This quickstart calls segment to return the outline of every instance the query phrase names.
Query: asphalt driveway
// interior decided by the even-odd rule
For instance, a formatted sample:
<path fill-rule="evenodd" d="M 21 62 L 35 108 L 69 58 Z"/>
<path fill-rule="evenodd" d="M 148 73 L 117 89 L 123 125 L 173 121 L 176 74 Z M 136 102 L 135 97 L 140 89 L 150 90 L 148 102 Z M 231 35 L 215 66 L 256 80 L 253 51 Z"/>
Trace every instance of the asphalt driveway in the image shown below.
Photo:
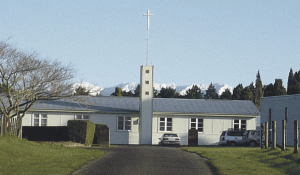
<path fill-rule="evenodd" d="M 182 152 L 180 148 L 174 147 L 146 146 L 119 146 L 121 147 L 109 148 L 101 148 L 106 154 L 100 158 L 90 162 L 82 166 L 81 169 L 73 173 L 73 175 L 82 175 L 105 174 L 121 174 L 128 175 L 153 174 L 157 175 L 166 174 L 191 174 L 208 175 L 213 174 L 212 172 L 206 164 L 206 160 L 195 154 L 183 151 Z"/>

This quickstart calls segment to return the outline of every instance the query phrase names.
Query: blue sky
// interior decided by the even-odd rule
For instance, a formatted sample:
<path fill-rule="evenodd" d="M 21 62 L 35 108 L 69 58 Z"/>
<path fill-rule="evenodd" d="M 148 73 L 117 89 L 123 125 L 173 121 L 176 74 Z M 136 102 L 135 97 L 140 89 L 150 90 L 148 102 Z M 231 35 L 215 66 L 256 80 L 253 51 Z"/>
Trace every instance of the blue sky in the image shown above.
<path fill-rule="evenodd" d="M 229 85 L 234 87 L 241 83 L 246 86 L 256 79 L 257 70 L 260 71 L 263 84 L 274 83 L 276 78 L 282 79 L 286 88 L 288 74 L 291 67 L 295 71 L 300 70 L 300 1 L 256 0 L 237 0 L 203 1 L 199 0 L 175 1 L 143 1 L 138 0 L 128 1 L 38 1 L 15 1 L 1 0 L 0 5 L 0 40 L 8 40 L 9 43 L 26 52 L 38 52 L 41 58 L 59 60 L 65 65 L 72 63 L 77 72 L 74 82 L 85 81 L 103 87 L 109 87 L 121 83 L 140 82 L 139 72 L 140 66 L 146 64 L 147 50 L 147 17 L 142 15 L 149 9 L 154 16 L 150 18 L 150 39 L 149 43 L 150 61 L 155 70 L 154 79 L 155 83 L 173 83 L 177 85 L 204 84 L 216 83 Z"/>

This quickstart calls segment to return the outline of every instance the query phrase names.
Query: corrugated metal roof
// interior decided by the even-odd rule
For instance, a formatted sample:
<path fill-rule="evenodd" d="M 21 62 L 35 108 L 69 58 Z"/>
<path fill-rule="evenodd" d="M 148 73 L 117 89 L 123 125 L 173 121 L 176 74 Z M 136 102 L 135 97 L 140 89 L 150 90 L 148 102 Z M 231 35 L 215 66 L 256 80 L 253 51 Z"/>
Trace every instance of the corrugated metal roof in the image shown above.
<path fill-rule="evenodd" d="M 260 113 L 256 107 L 251 101 L 237 100 L 232 100 L 210 99 L 209 100 L 203 99 L 183 99 L 161 98 L 157 98 L 155 99 L 154 100 L 154 111 L 157 112 L 163 112 L 186 113 L 197 113 L 220 114 L 234 114 L 241 115 L 239 114 L 255 115 L 259 115 Z"/>
<path fill-rule="evenodd" d="M 251 101 L 235 100 L 230 100 L 212 99 L 208 100 L 204 99 L 186 99 L 164 98 L 153 98 L 153 104 L 154 112 L 188 113 L 218 114 L 225 114 L 248 115 L 259 115 L 260 113 L 256 107 Z M 88 111 L 111 112 L 139 112 L 139 97 L 97 97 L 81 96 L 79 97 L 75 97 L 68 99 L 64 99 L 52 101 L 41 101 L 37 103 L 32 106 L 31 110 L 52 110 L 81 111 Z"/>
<path fill-rule="evenodd" d="M 91 111 L 112 112 L 135 112 L 139 111 L 139 98 L 116 97 L 96 97 L 84 96 L 80 96 L 78 97 L 74 97 L 57 100 L 44 101 L 40 101 L 32 106 L 30 110 L 54 110 L 61 111 L 59 110 L 70 111 Z"/>

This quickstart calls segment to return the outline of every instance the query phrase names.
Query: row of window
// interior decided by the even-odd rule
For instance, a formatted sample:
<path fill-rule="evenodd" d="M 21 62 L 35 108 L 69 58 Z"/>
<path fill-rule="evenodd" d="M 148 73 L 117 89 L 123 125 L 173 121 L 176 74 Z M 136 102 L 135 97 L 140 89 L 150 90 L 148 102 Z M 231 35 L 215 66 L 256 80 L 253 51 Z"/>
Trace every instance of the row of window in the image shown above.
<path fill-rule="evenodd" d="M 170 117 L 160 117 L 159 122 L 159 131 L 162 132 L 171 132 L 172 130 L 172 118 Z M 127 131 L 131 130 L 131 117 L 118 116 L 118 130 L 121 131 Z M 198 132 L 203 133 L 204 124 L 203 122 L 203 118 L 191 118 L 190 123 L 190 128 L 198 130 Z M 234 121 L 234 130 L 246 130 L 246 120 L 242 120 L 236 119 Z"/>
<path fill-rule="evenodd" d="M 131 129 L 131 117 L 122 116 L 118 116 L 117 127 L 119 131 L 130 131 Z M 171 132 L 172 130 L 172 118 L 170 117 L 160 117 L 159 122 L 159 131 L 164 132 Z M 204 123 L 202 118 L 191 118 L 190 123 L 190 128 L 198 130 L 198 132 L 203 132 Z M 45 114 L 34 114 L 34 126 L 47 126 L 47 115 Z M 234 130 L 246 130 L 246 120 L 241 120 L 235 119 L 234 122 Z M 89 120 L 89 115 L 75 115 L 75 119 L 78 120 Z"/>
<path fill-rule="evenodd" d="M 34 114 L 33 121 L 33 126 L 47 126 L 47 114 Z M 78 120 L 89 120 L 89 115 L 75 115 L 75 119 Z"/>

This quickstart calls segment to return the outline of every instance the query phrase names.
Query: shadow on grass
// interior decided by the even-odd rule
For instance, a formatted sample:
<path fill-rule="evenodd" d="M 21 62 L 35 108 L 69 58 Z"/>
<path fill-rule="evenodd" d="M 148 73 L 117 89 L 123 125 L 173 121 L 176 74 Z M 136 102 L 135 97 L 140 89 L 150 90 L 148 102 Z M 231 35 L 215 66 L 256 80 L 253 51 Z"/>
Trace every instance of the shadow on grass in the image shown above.
<path fill-rule="evenodd" d="M 219 169 L 215 166 L 214 166 L 213 162 L 209 159 L 205 157 L 202 156 L 201 153 L 198 153 L 194 151 L 189 151 L 185 149 L 182 149 L 182 150 L 190 153 L 194 153 L 207 161 L 205 161 L 206 163 L 206 164 L 210 169 L 214 175 L 222 175 L 219 173 Z M 197 147 L 221 147 L 219 146 L 194 146 Z M 181 146 L 181 148 L 189 148 L 189 146 Z"/>

